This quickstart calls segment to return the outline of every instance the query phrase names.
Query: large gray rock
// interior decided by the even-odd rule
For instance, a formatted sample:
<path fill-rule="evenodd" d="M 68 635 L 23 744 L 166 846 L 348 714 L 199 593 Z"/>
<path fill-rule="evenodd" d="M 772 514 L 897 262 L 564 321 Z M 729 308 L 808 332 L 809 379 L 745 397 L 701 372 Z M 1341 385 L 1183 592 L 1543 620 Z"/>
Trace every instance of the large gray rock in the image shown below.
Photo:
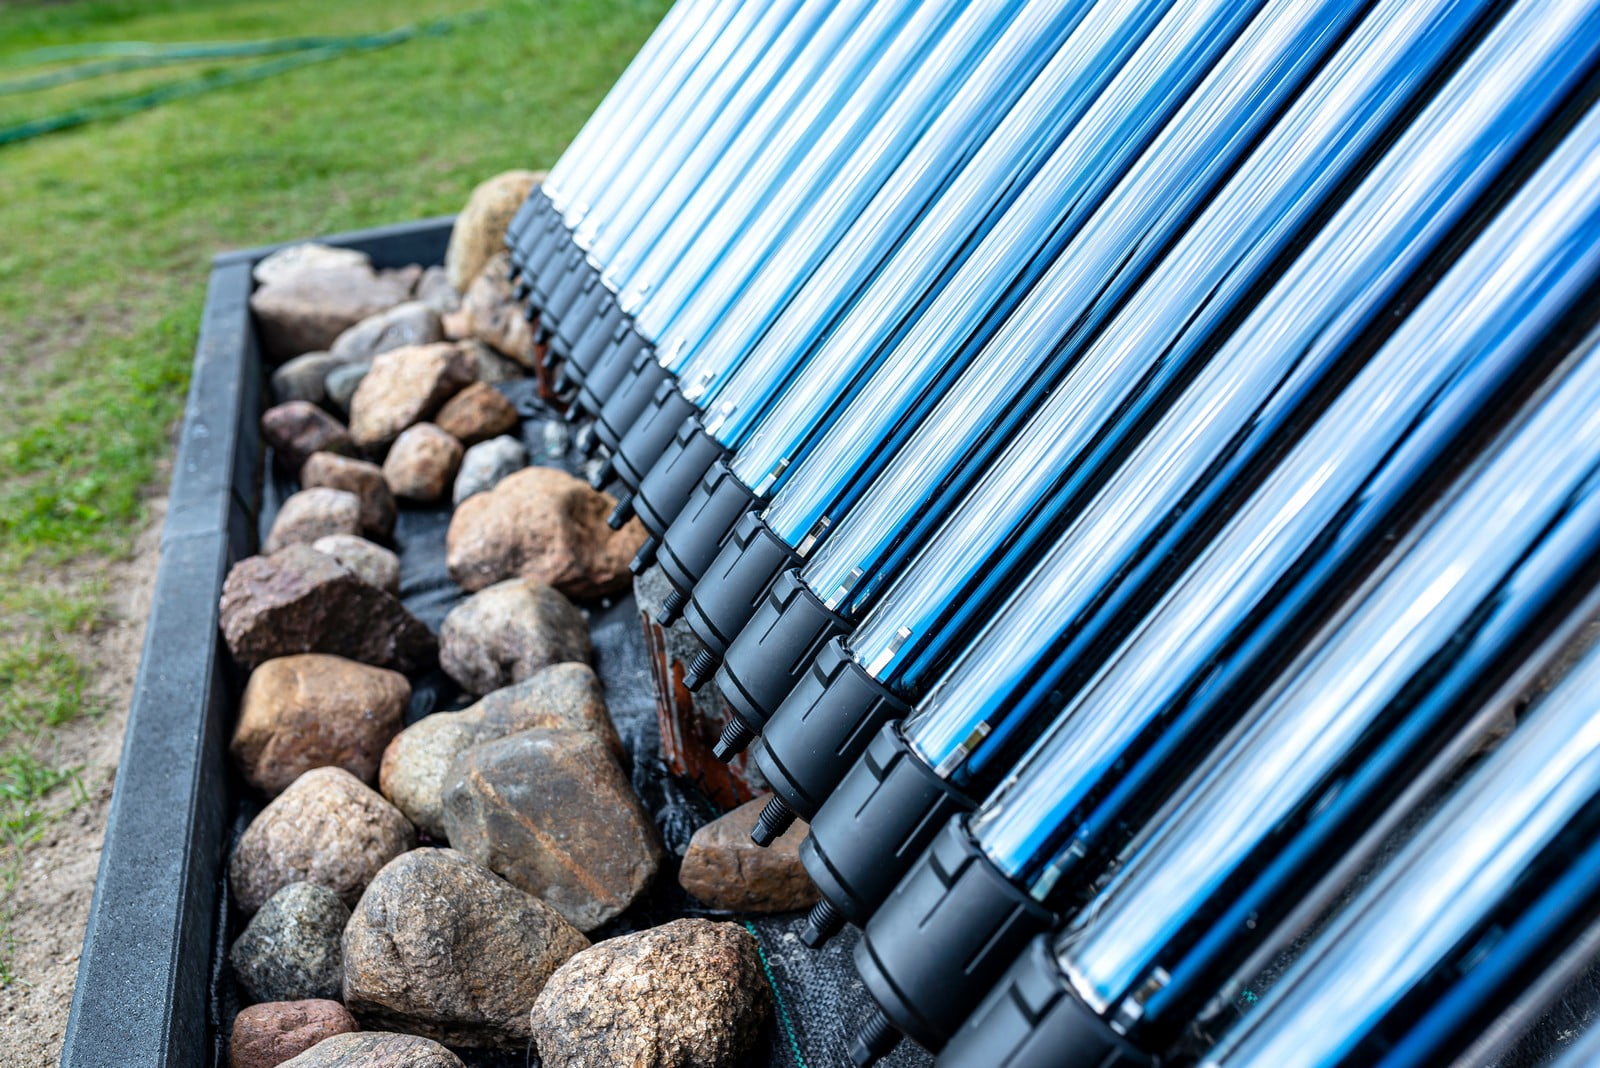
<path fill-rule="evenodd" d="M 258 285 L 269 285 L 283 282 L 298 273 L 316 270 L 370 270 L 372 266 L 369 254 L 357 250 L 312 242 L 305 242 L 280 248 L 265 257 L 252 268 L 252 277 Z"/>
<path fill-rule="evenodd" d="M 229 865 L 229 881 L 241 910 L 253 914 L 278 890 L 294 882 L 309 881 L 333 890 L 348 904 L 353 904 L 379 869 L 415 844 L 415 831 L 402 815 L 380 795 L 342 769 L 327 767 L 306 772 L 260 812 L 243 833 Z"/>
<path fill-rule="evenodd" d="M 272 895 L 252 919 L 230 950 L 229 962 L 243 994 L 248 1002 L 290 1002 L 311 999 L 339 999 L 342 995 L 343 976 L 341 943 L 351 910 L 333 890 L 307 881 L 288 884 Z"/>
<path fill-rule="evenodd" d="M 326 379 L 332 371 L 347 364 L 347 359 L 325 352 L 314 352 L 298 356 L 284 363 L 273 372 L 271 382 L 274 401 L 281 404 L 298 399 L 319 405 L 327 403 Z"/>
<path fill-rule="evenodd" d="M 450 844 L 522 889 L 545 900 L 578 929 L 590 932 L 623 912 L 648 887 L 663 855 L 653 826 L 610 748 L 590 731 L 534 729 L 466 749 L 453 764 L 444 794 L 444 825 Z"/>
<path fill-rule="evenodd" d="M 446 560 L 450 577 L 465 589 L 476 591 L 508 578 L 521 577 L 549 585 L 572 597 L 587 598 L 626 591 L 632 579 L 628 566 L 647 534 L 635 518 L 619 531 L 610 530 L 606 520 L 617 502 L 571 475 L 550 467 L 528 467 L 503 479 L 492 490 L 466 498 L 455 511 L 447 533 Z"/>
<path fill-rule="evenodd" d="M 467 449 L 456 478 L 452 498 L 456 506 L 474 494 L 488 491 L 506 477 L 528 465 L 529 456 L 526 448 L 517 438 L 502 436 L 473 445 Z"/>
<path fill-rule="evenodd" d="M 397 270 L 375 271 L 366 263 L 329 264 L 326 259 L 268 270 L 266 281 L 251 295 L 250 304 L 266 356 L 276 362 L 309 352 L 329 350 L 338 336 L 353 325 L 409 299 L 422 270 L 416 266 Z"/>
<path fill-rule="evenodd" d="M 490 587 L 466 599 L 450 611 L 440 628 L 440 666 L 469 693 L 483 695 L 527 678 L 536 672 L 555 663 L 589 660 L 591 649 L 586 615 L 550 586 L 513 579 Z"/>
<path fill-rule="evenodd" d="M 371 370 L 372 358 L 351 361 L 329 371 L 324 382 L 327 402 L 342 412 L 348 413 L 351 401 L 361 382 Z"/>
<path fill-rule="evenodd" d="M 326 536 L 340 534 L 358 535 L 362 530 L 361 501 L 356 495 L 348 491 L 327 487 L 316 487 L 295 492 L 282 502 L 263 546 L 263 552 L 269 554 L 294 544 L 309 544 Z"/>
<path fill-rule="evenodd" d="M 460 292 L 450 283 L 448 271 L 441 265 L 426 268 L 418 282 L 415 293 L 416 298 L 441 315 L 457 310 L 460 303 Z"/>
<path fill-rule="evenodd" d="M 562 963 L 589 943 L 546 904 L 514 887 L 466 857 L 451 850 L 419 849 L 398 858 L 378 873 L 356 907 L 343 939 L 345 1003 L 365 1026 L 402 1030 L 464 1047 L 524 1048 L 530 1035 L 528 1012 L 548 977 Z"/>
<path fill-rule="evenodd" d="M 267 660 L 296 653 L 324 652 L 407 673 L 432 665 L 438 649 L 432 633 L 393 596 L 367 583 L 333 558 L 306 545 L 292 545 L 271 555 L 247 557 L 233 567 L 226 578 L 220 605 L 221 629 L 234 658 L 249 669 Z"/>
<path fill-rule="evenodd" d="M 462 1061 L 445 1047 L 429 1039 L 409 1034 L 367 1031 L 353 1034 L 343 1034 L 326 1039 L 291 1060 L 284 1062 L 282 1068 L 465 1068 Z"/>
<path fill-rule="evenodd" d="M 406 428 L 431 418 L 450 397 L 476 379 L 476 369 L 467 353 L 451 342 L 395 349 L 375 356 L 368 374 L 362 379 L 350 401 L 350 434 L 355 444 L 368 449 L 386 449 Z"/>
<path fill-rule="evenodd" d="M 603 699 L 602 688 L 592 669 L 583 663 L 562 663 L 543 669 L 522 682 L 492 692 L 464 711 L 436 713 L 425 717 L 398 733 L 385 751 L 379 773 L 379 790 L 417 826 L 435 839 L 444 840 L 443 794 L 454 760 L 469 747 L 525 730 L 539 728 L 592 731 L 622 761 L 624 750 Z"/>
<path fill-rule="evenodd" d="M 425 302 L 415 300 L 405 302 L 361 321 L 340 334 L 331 347 L 331 354 L 350 360 L 363 359 L 402 347 L 431 344 L 443 340 L 438 313 Z"/>
<path fill-rule="evenodd" d="M 270 797 L 279 794 L 305 772 L 318 767 L 341 767 L 366 783 L 373 783 L 384 749 L 401 728 L 411 689 L 404 674 L 331 655 L 303 654 L 268 660 L 249 676 L 230 750 L 247 783 Z"/>
<path fill-rule="evenodd" d="M 713 1068 L 738 1063 L 755 1047 L 771 1001 L 754 937 L 739 925 L 682 918 L 652 929 L 603 941 L 574 956 L 552 976 L 535 1003 L 531 1014 L 534 1039 L 543 1068 L 611 1068 L 618 1065 L 647 1065 L 656 1068 Z"/>

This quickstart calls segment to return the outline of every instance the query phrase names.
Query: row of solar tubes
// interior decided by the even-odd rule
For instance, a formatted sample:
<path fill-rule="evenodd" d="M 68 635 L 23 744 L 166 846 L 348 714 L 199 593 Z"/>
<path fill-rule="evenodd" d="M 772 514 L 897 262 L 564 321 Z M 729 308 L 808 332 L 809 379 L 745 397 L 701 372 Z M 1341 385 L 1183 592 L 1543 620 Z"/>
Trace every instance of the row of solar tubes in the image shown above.
<path fill-rule="evenodd" d="M 732 710 L 717 755 L 746 749 L 774 792 L 755 834 L 765 845 L 800 817 L 811 821 L 802 861 L 823 895 L 805 935 L 816 946 L 850 922 L 865 928 L 854 959 L 875 1005 L 852 1050 L 864 1065 L 907 1035 L 951 1065 L 1428 1065 L 1483 1061 L 1582 964 L 1600 911 L 1600 651 L 1594 651 L 1600 523 L 1600 0 L 679 0 L 509 228 L 514 275 L 559 390 L 606 458 L 595 476 L 650 533 L 634 568 L 658 567 L 673 587 L 658 621 L 684 620 L 704 644 L 687 682 L 717 685 Z"/>

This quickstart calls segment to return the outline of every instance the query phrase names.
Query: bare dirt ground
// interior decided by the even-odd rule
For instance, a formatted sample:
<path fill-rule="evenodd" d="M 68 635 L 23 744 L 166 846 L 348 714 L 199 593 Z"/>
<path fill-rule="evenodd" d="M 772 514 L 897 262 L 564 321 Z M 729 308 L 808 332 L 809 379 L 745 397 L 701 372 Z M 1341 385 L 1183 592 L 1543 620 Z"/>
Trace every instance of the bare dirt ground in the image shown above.
<path fill-rule="evenodd" d="M 93 704 L 104 712 L 75 720 L 52 733 L 65 765 L 82 765 L 81 779 L 87 799 L 46 827 L 41 841 L 26 850 L 20 880 L 11 903 L 14 982 L 0 988 L 0 1035 L 4 1035 L 4 1063 L 13 1068 L 29 1068 L 59 1064 L 80 950 L 100 857 L 103 835 L 157 569 L 160 531 L 166 508 L 165 496 L 149 500 L 147 525 L 138 538 L 131 559 L 110 566 L 105 625 L 86 641 L 85 653 L 95 665 Z M 58 801 L 64 808 L 76 799 L 62 795 Z"/>

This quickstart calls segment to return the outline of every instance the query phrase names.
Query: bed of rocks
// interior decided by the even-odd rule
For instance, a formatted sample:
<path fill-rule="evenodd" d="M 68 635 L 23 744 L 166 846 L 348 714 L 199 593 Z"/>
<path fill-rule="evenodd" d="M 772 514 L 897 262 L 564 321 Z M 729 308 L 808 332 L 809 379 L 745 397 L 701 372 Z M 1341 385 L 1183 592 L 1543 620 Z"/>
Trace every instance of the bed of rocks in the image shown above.
<path fill-rule="evenodd" d="M 230 750 L 249 797 L 229 867 L 228 999 L 237 999 L 226 1060 L 236 1068 L 360 1066 L 525 1063 L 533 1052 L 544 1066 L 739 1064 L 771 1022 L 772 998 L 757 941 L 737 915 L 807 908 L 814 894 L 795 856 L 803 825 L 766 851 L 748 841 L 761 799 L 734 808 L 674 845 L 637 794 L 630 770 L 637 759 L 615 727 L 591 656 L 594 613 L 631 588 L 627 565 L 645 536 L 636 523 L 614 532 L 604 523 L 615 502 L 574 474 L 560 421 L 528 422 L 546 402 L 533 338 L 504 279 L 503 228 L 538 176 L 518 171 L 484 183 L 458 220 L 443 268 L 378 270 L 359 252 L 299 245 L 260 262 L 252 307 L 272 373 L 273 403 L 260 422 L 283 494 L 258 554 L 235 565 L 221 595 L 222 636 L 246 678 Z M 442 619 L 430 620 L 402 579 L 419 569 L 448 575 Z M 440 562 L 396 534 L 414 514 L 446 522 Z M 671 872 L 675 895 L 704 905 L 704 915 L 673 918 L 640 906 Z"/>

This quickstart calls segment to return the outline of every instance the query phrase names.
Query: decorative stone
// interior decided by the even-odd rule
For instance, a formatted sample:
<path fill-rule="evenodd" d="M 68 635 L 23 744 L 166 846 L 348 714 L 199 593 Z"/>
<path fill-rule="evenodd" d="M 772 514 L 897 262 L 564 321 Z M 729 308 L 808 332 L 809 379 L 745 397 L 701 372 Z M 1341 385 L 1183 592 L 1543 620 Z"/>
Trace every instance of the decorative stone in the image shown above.
<path fill-rule="evenodd" d="M 356 907 L 343 937 L 345 1003 L 365 1026 L 403 1030 L 464 1047 L 525 1046 L 530 1035 L 529 1010 L 549 976 L 562 963 L 589 943 L 545 903 L 519 890 L 456 851 L 421 848 L 396 859 L 378 873 Z"/>
<path fill-rule="evenodd" d="M 432 633 L 393 596 L 369 584 L 330 557 L 306 545 L 294 545 L 270 555 L 249 557 L 235 565 L 226 579 L 221 599 L 220 626 L 234 658 L 248 669 L 275 657 L 308 652 L 325 652 L 410 674 L 433 663 L 438 648 Z"/>
<path fill-rule="evenodd" d="M 810 830 L 805 821 L 798 821 L 769 848 L 758 847 L 750 838 L 767 798 L 761 797 L 746 803 L 696 830 L 678 872 L 680 885 L 697 899 L 712 907 L 744 912 L 778 912 L 809 908 L 818 901 L 818 893 L 801 864 L 797 851 Z"/>
<path fill-rule="evenodd" d="M 331 1036 L 357 1032 L 355 1019 L 335 1000 L 318 999 L 263 1003 L 242 1009 L 235 1017 L 229 1045 L 229 1068 L 276 1068 Z"/>
<path fill-rule="evenodd" d="M 496 175 L 479 184 L 472 192 L 465 206 L 455 219 L 445 257 L 445 271 L 449 284 L 457 291 L 463 291 L 480 273 L 489 260 L 504 249 L 507 230 L 512 219 L 533 188 L 543 180 L 542 172 L 515 170 Z"/>
<path fill-rule="evenodd" d="M 515 576 L 551 585 L 570 597 L 587 598 L 617 593 L 627 589 L 631 580 L 628 565 L 648 534 L 635 518 L 619 531 L 611 531 L 605 522 L 616 501 L 559 469 L 530 466 L 503 479 L 492 490 L 466 498 L 453 515 L 447 535 L 446 560 L 450 577 L 469 592 Z"/>
<path fill-rule="evenodd" d="M 246 686 L 230 750 L 247 783 L 271 797 L 280 793 L 305 772 L 318 767 L 339 766 L 365 782 L 373 783 L 385 748 L 401 727 L 411 688 L 403 674 L 336 656 L 306 653 L 269 660 L 253 671 Z"/>
<path fill-rule="evenodd" d="M 529 456 L 526 448 L 517 438 L 502 436 L 473 445 L 466 450 L 453 490 L 453 503 L 458 505 L 473 494 L 488 491 L 509 475 L 527 466 Z"/>
<path fill-rule="evenodd" d="M 454 759 L 470 746 L 533 728 L 587 730 L 599 737 L 620 761 L 626 756 L 603 699 L 601 686 L 592 669 L 581 663 L 562 663 L 543 669 L 522 682 L 490 693 L 464 711 L 436 713 L 425 717 L 397 734 L 385 751 L 379 773 L 379 790 L 415 825 L 435 839 L 446 839 L 443 817 L 443 794 Z"/>
<path fill-rule="evenodd" d="M 291 401 L 266 410 L 261 419 L 261 429 L 264 441 L 274 449 L 275 461 L 287 475 L 299 470 L 309 456 L 316 452 L 349 453 L 354 447 L 348 431 L 338 420 L 308 401 Z"/>
<path fill-rule="evenodd" d="M 342 935 L 351 915 L 349 907 L 332 889 L 309 882 L 293 882 L 281 888 L 265 902 L 230 949 L 229 962 L 245 998 L 251 1002 L 290 1002 L 308 999 L 336 999 L 342 996 Z"/>
<path fill-rule="evenodd" d="M 389 451 L 382 468 L 385 481 L 394 496 L 426 503 L 442 499 L 450 488 L 462 458 L 463 448 L 459 441 L 432 423 L 420 423 L 404 429 Z"/>
<path fill-rule="evenodd" d="M 509 255 L 503 252 L 492 257 L 464 293 L 460 310 L 447 318 L 446 333 L 464 330 L 467 335 L 479 339 L 506 356 L 529 368 L 536 366 L 533 328 L 526 318 L 507 276 L 510 260 Z"/>
<path fill-rule="evenodd" d="M 549 586 L 515 579 L 492 586 L 463 601 L 448 613 L 440 629 L 440 666 L 466 691 L 480 696 L 527 678 L 544 667 L 567 661 L 587 661 L 592 653 L 585 615 Z"/>
<path fill-rule="evenodd" d="M 354 534 L 336 534 L 317 539 L 312 545 L 315 550 L 330 556 L 368 583 L 393 595 L 399 595 L 401 566 L 398 556 L 389 550 Z"/>
<path fill-rule="evenodd" d="M 528 377 L 528 369 L 516 361 L 504 356 L 488 345 L 476 339 L 468 339 L 459 342 L 463 348 L 471 354 L 476 364 L 478 381 L 491 385 L 498 383 L 521 380 Z"/>
<path fill-rule="evenodd" d="M 374 357 L 372 367 L 357 388 L 350 402 L 350 432 L 354 442 L 364 448 L 386 448 L 405 428 L 428 419 L 455 393 L 476 379 L 469 355 L 452 342 L 394 349 Z"/>
<path fill-rule="evenodd" d="M 361 321 L 340 334 L 329 350 L 334 354 L 351 360 L 372 357 L 384 352 L 404 347 L 432 344 L 443 340 L 438 312 L 423 302 L 412 299 Z"/>
<path fill-rule="evenodd" d="M 328 372 L 324 384 L 328 403 L 342 411 L 348 413 L 351 400 L 360 383 L 370 371 L 372 359 L 363 359 L 344 364 Z"/>
<path fill-rule="evenodd" d="M 425 269 L 417 285 L 415 293 L 416 298 L 441 315 L 454 311 L 460 306 L 460 293 L 450 282 L 447 270 L 442 266 L 432 266 Z"/>
<path fill-rule="evenodd" d="M 649 1065 L 655 1068 L 709 1068 L 738 1063 L 755 1047 L 771 1001 L 754 937 L 739 925 L 684 918 L 655 928 L 606 940 L 574 956 L 553 975 L 534 1004 L 530 1018 L 542 1068 L 609 1068 L 616 1065 Z"/>
<path fill-rule="evenodd" d="M 326 487 L 353 492 L 360 501 L 361 532 L 372 538 L 387 539 L 392 533 L 396 515 L 395 503 L 379 465 L 363 460 L 320 452 L 310 456 L 300 470 L 299 479 L 303 488 Z"/>
<path fill-rule="evenodd" d="M 522 889 L 543 899 L 580 930 L 592 931 L 622 913 L 647 888 L 658 867 L 662 852 L 653 825 L 608 746 L 590 731 L 534 729 L 470 747 L 454 762 L 444 794 L 444 826 L 451 845 Z"/>
<path fill-rule="evenodd" d="M 312 242 L 307 242 L 281 248 L 267 255 L 254 266 L 252 274 L 255 283 L 263 286 L 281 282 L 298 273 L 316 270 L 370 270 L 372 266 L 370 256 L 357 250 Z"/>
<path fill-rule="evenodd" d="M 337 534 L 358 534 L 362 528 L 360 499 L 348 491 L 326 487 L 316 487 L 295 492 L 283 501 L 263 546 L 263 551 L 269 554 L 293 544 L 309 544 L 325 536 Z"/>
<path fill-rule="evenodd" d="M 389 271 L 375 271 L 366 263 L 331 266 L 324 262 L 268 271 L 268 281 L 260 285 L 249 299 L 266 356 L 275 362 L 308 352 L 329 350 L 340 333 L 359 322 L 409 299 L 422 270 L 418 266 Z"/>
<path fill-rule="evenodd" d="M 499 391 L 481 382 L 474 382 L 450 399 L 435 417 L 437 425 L 466 445 L 473 445 L 509 431 L 517 425 L 519 417 L 514 405 Z"/>
<path fill-rule="evenodd" d="M 271 383 L 274 400 L 279 404 L 300 399 L 321 406 L 327 401 L 326 380 L 329 373 L 348 363 L 344 358 L 325 352 L 314 352 L 295 357 L 277 368 L 272 374 Z"/>
<path fill-rule="evenodd" d="M 292 882 L 308 881 L 334 890 L 346 904 L 353 904 L 380 868 L 415 844 L 414 828 L 384 798 L 343 769 L 327 767 L 306 772 L 260 812 L 243 834 L 228 867 L 230 883 L 242 911 L 253 914 L 277 891 Z"/>
<path fill-rule="evenodd" d="M 447 1048 L 429 1039 L 409 1034 L 365 1031 L 328 1038 L 305 1052 L 283 1064 L 283 1068 L 465 1068 L 463 1062 Z"/>

